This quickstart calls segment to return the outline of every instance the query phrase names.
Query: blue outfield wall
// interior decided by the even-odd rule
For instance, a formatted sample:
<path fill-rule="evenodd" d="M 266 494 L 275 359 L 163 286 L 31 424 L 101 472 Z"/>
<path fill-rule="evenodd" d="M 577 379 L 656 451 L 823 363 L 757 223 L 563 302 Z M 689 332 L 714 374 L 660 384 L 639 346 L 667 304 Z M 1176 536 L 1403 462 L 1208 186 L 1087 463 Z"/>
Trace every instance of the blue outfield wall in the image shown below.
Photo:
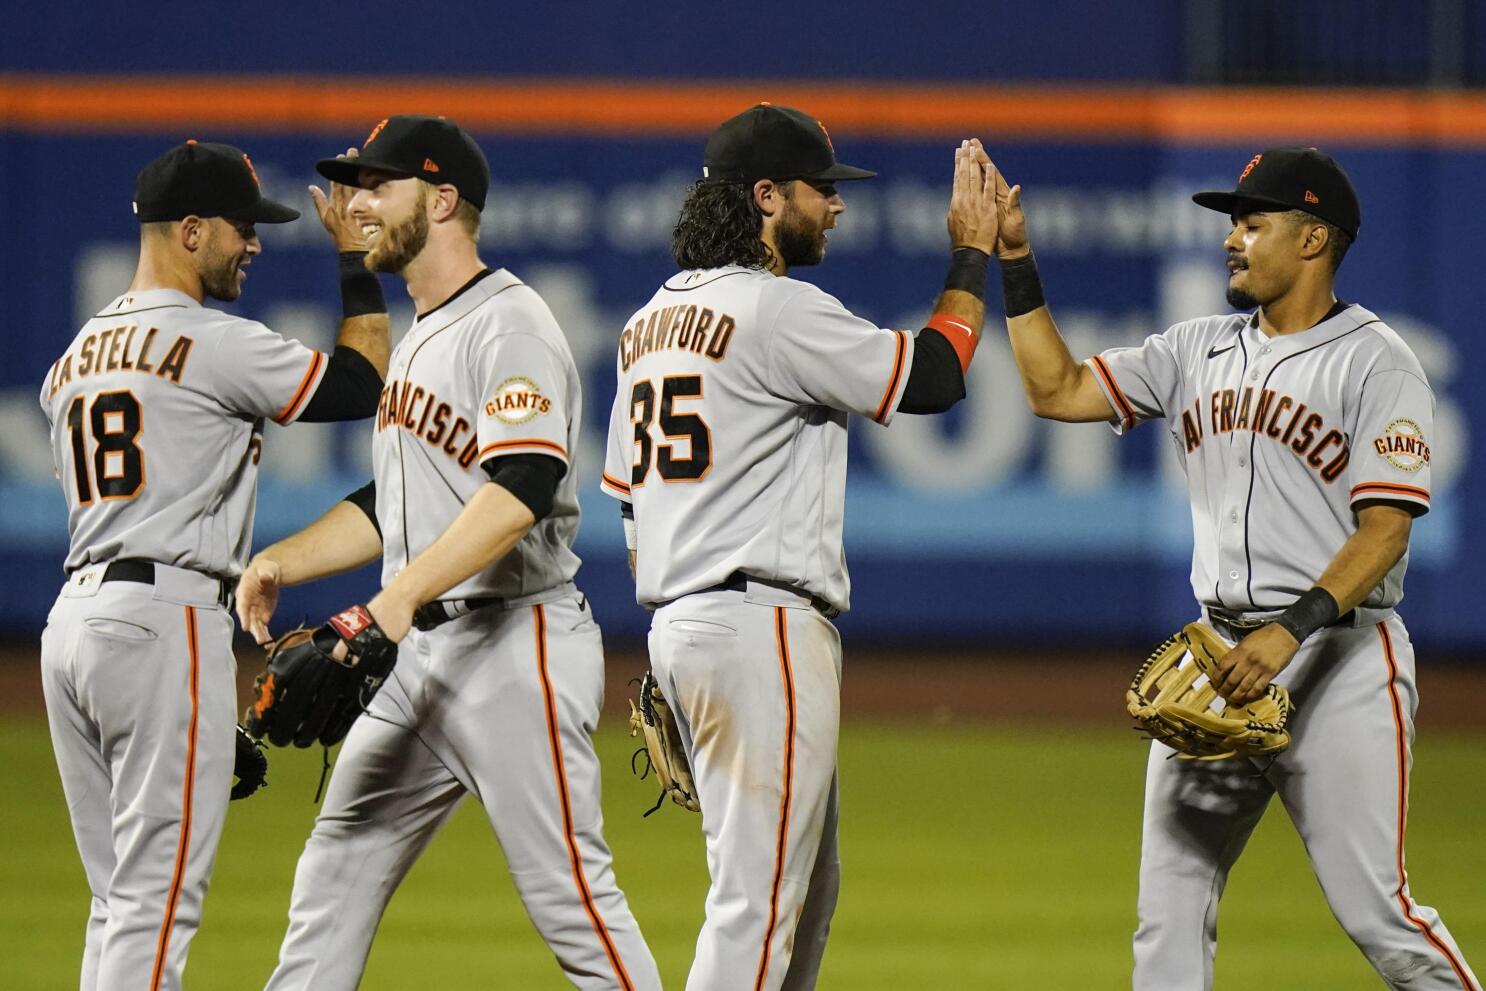
<path fill-rule="evenodd" d="M 840 622 L 849 635 L 932 641 L 1014 640 L 1053 633 L 1086 640 L 1139 641 L 1161 636 L 1193 613 L 1189 586 L 1190 524 L 1177 464 L 1163 427 L 1147 424 L 1122 441 L 1101 425 L 1047 425 L 1030 416 L 998 322 L 993 320 L 970 375 L 970 398 L 944 419 L 901 417 L 891 428 L 854 424 L 847 523 L 856 608 Z M 667 247 L 681 191 L 696 171 L 700 140 L 517 138 L 480 134 L 497 180 L 483 221 L 482 252 L 542 290 L 569 335 L 587 387 L 582 451 L 584 586 L 610 635 L 639 635 L 648 619 L 632 600 L 616 509 L 596 488 L 599 443 L 614 389 L 612 348 L 623 321 L 672 270 Z M 1384 315 L 1416 348 L 1438 396 L 1434 449 L 1435 510 L 1417 523 L 1403 615 L 1426 646 L 1463 650 L 1486 642 L 1486 620 L 1472 563 L 1486 555 L 1486 537 L 1466 519 L 1484 484 L 1473 427 L 1486 411 L 1486 396 L 1469 384 L 1482 355 L 1480 257 L 1486 151 L 1346 147 L 1335 150 L 1362 193 L 1364 229 L 1341 274 L 1340 293 Z M 170 142 L 155 136 L 56 136 L 0 132 L 0 178 L 15 192 L 0 268 L 9 303 L 0 389 L 0 544 L 6 573 L 0 628 L 27 636 L 39 629 L 60 580 L 66 523 L 36 397 L 44 373 L 84 317 L 128 285 L 138 238 L 128 202 L 136 169 Z M 1224 219 L 1189 204 L 1192 190 L 1228 186 L 1256 148 L 998 142 L 987 127 L 992 153 L 1012 181 L 1023 183 L 1031 228 L 1053 309 L 1078 356 L 1155 333 L 1178 319 L 1222 310 Z M 880 179 L 842 186 L 848 204 L 823 267 L 802 272 L 862 314 L 889 326 L 920 327 L 943 277 L 951 144 L 843 138 L 836 143 L 843 159 L 879 170 Z M 255 547 L 306 523 L 368 477 L 368 425 L 268 427 Z M 333 252 L 312 215 L 284 228 L 263 228 L 264 254 L 253 263 L 243 298 L 232 309 L 320 347 L 330 346 L 338 311 Z M 319 135 L 201 134 L 245 146 L 270 193 L 306 207 L 313 160 L 360 141 L 361 133 Z M 376 576 L 365 571 L 288 595 L 285 612 L 315 616 L 370 593 Z M 398 335 L 411 314 L 400 282 L 387 280 Z"/>

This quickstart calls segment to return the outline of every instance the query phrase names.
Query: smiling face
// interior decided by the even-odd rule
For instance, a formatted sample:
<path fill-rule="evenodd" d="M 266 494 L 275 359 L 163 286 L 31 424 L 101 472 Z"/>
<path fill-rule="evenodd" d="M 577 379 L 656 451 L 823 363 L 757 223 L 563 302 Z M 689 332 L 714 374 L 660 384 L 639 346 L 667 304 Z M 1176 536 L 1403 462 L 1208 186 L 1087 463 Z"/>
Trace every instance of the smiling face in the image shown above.
<path fill-rule="evenodd" d="M 201 247 L 196 256 L 197 271 L 205 294 L 214 299 L 226 302 L 234 301 L 239 297 L 246 278 L 245 268 L 253 257 L 261 252 L 261 246 L 253 223 L 214 217 L 204 220 Z"/>
<path fill-rule="evenodd" d="M 814 265 L 822 262 L 827 248 L 827 232 L 835 226 L 836 216 L 845 211 L 845 204 L 832 182 L 813 183 L 807 180 L 796 180 L 780 186 L 784 193 L 784 206 L 773 226 L 773 236 L 782 263 L 787 267 Z"/>
<path fill-rule="evenodd" d="M 400 273 L 420 254 L 427 242 L 430 224 L 424 184 L 415 178 L 396 178 L 385 173 L 362 169 L 359 178 L 360 188 L 353 196 L 349 206 L 351 214 L 360 226 L 368 248 L 365 264 L 372 272 Z"/>

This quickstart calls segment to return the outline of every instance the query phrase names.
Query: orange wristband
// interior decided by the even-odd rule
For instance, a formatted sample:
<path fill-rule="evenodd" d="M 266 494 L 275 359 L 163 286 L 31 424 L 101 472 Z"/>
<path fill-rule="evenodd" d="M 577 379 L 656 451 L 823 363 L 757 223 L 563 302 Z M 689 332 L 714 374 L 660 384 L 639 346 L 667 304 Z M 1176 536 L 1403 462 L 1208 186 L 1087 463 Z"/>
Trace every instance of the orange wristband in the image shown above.
<path fill-rule="evenodd" d="M 981 335 L 961 318 L 942 312 L 933 315 L 926 324 L 927 328 L 935 330 L 947 339 L 957 354 L 963 373 L 967 373 Z"/>

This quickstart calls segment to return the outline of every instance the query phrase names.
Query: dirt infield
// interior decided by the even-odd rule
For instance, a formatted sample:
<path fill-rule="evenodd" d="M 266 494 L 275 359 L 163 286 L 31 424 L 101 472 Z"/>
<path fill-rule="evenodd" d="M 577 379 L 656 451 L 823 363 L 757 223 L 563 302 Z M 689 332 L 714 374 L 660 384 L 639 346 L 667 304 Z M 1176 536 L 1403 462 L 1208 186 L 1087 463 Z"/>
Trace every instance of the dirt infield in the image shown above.
<path fill-rule="evenodd" d="M 1088 652 L 1066 651 L 1037 656 L 1022 652 L 859 647 L 847 644 L 843 688 L 843 712 L 846 718 L 905 719 L 940 724 L 983 721 L 1119 726 L 1124 723 L 1123 694 L 1138 657 L 1118 661 L 1092 657 Z M 1419 665 L 1421 729 L 1486 730 L 1486 668 L 1458 661 L 1433 663 L 1426 661 Z M 0 644 L 0 712 L 38 712 L 42 707 L 36 645 L 21 643 Z M 627 713 L 628 680 L 640 676 L 646 665 L 644 652 L 630 645 L 609 650 L 606 713 L 611 717 Z M 252 678 L 261 667 L 261 653 L 248 642 L 239 643 L 240 696 L 246 700 Z"/>

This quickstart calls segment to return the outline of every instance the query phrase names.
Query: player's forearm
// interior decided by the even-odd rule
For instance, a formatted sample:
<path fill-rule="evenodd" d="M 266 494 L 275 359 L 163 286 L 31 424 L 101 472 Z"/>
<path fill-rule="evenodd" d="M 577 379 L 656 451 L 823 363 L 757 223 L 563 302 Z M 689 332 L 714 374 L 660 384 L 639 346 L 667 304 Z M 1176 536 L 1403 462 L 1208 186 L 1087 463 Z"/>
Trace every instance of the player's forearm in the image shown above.
<path fill-rule="evenodd" d="M 382 550 L 380 534 L 361 509 L 350 502 L 338 503 L 306 528 L 260 551 L 254 558 L 273 561 L 279 568 L 279 585 L 296 585 L 339 574 L 362 566 L 380 557 Z"/>
<path fill-rule="evenodd" d="M 380 377 L 385 378 L 389 367 L 390 345 L 390 321 L 380 283 L 376 275 L 365 268 L 364 261 L 366 253 L 362 251 L 342 251 L 339 256 L 340 285 L 343 309 L 343 317 L 335 344 L 355 349 L 371 363 Z"/>
<path fill-rule="evenodd" d="M 1337 603 L 1338 612 L 1343 614 L 1356 607 L 1373 591 L 1406 552 L 1411 530 L 1412 519 L 1406 511 L 1392 506 L 1373 506 L 1361 510 L 1358 515 L 1359 527 L 1342 546 L 1316 584 L 1330 593 Z"/>
<path fill-rule="evenodd" d="M 1009 341 L 1031 410 L 1039 417 L 1070 422 L 1084 422 L 1110 419 L 1112 413 L 1102 395 L 1097 394 L 1102 406 L 1088 400 L 1097 388 L 1088 369 L 1074 359 L 1048 308 L 1042 306 L 1030 312 L 1006 319 Z"/>
<path fill-rule="evenodd" d="M 336 345 L 351 348 L 367 359 L 382 377 L 386 376 L 389 364 L 390 346 L 390 320 L 388 314 L 384 312 L 347 317 L 342 320 L 336 340 Z"/>
<path fill-rule="evenodd" d="M 978 335 L 982 331 L 985 308 L 984 300 L 968 291 L 947 288 L 939 294 L 934 304 L 934 315 L 944 314 L 964 322 Z"/>
<path fill-rule="evenodd" d="M 372 611 L 377 612 L 378 599 L 385 597 L 401 602 L 409 611 L 436 598 L 456 585 L 495 563 L 515 546 L 536 521 L 531 509 L 499 484 L 487 483 L 479 490 L 439 538 L 415 558 L 371 603 Z"/>

